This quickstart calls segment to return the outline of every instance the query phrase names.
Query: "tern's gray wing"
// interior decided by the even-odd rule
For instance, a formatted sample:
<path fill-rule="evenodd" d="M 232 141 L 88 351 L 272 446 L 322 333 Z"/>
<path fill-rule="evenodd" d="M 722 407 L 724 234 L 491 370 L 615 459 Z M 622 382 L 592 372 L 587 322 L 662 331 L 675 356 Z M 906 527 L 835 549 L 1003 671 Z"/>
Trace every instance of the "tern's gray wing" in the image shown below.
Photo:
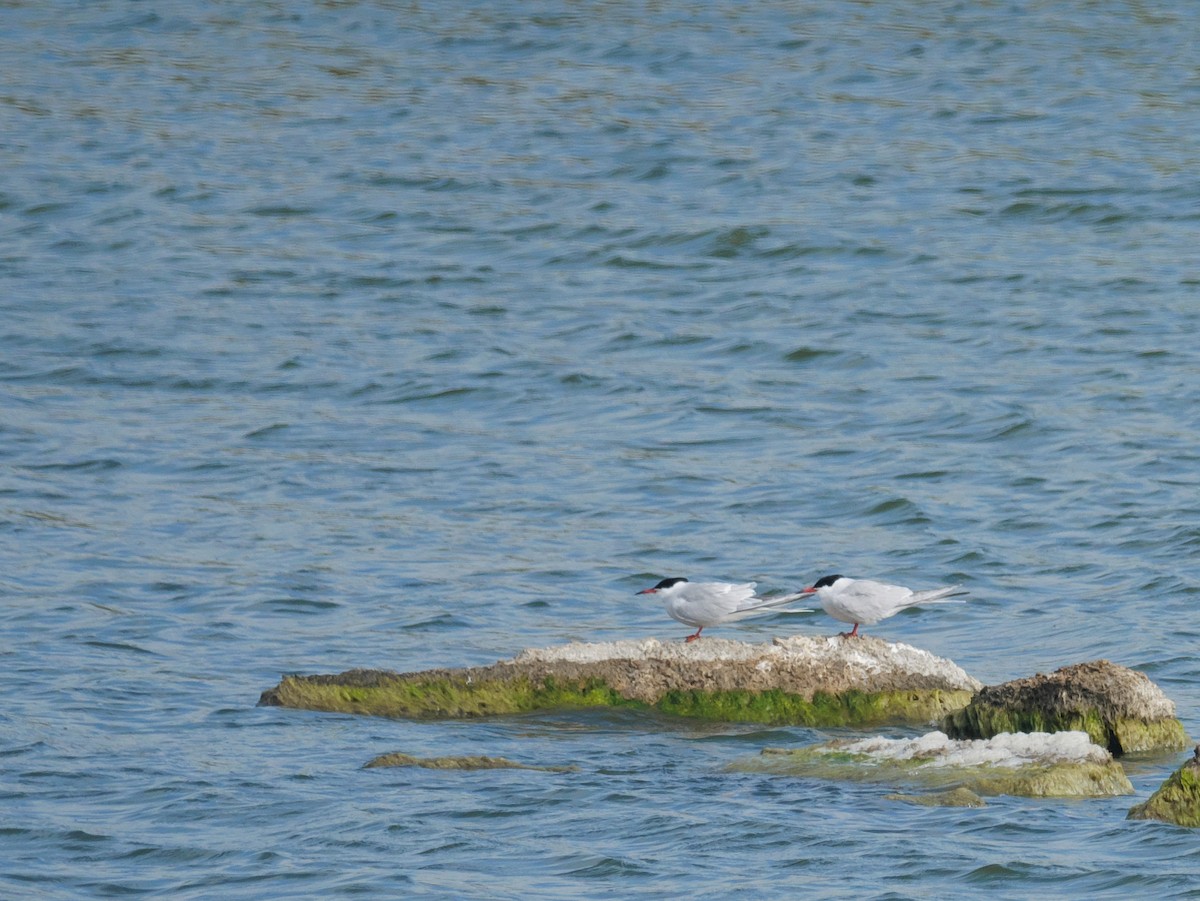
<path fill-rule="evenodd" d="M 870 625 L 893 615 L 909 603 L 913 593 L 905 587 L 869 580 L 854 580 L 837 591 L 825 606 L 830 615 L 843 621 L 861 623 Z"/>
<path fill-rule="evenodd" d="M 736 584 L 724 583 L 687 583 L 682 592 L 667 601 L 667 613 L 674 618 L 689 625 L 702 626 L 715 625 L 724 621 L 743 603 L 754 596 L 755 583 Z"/>

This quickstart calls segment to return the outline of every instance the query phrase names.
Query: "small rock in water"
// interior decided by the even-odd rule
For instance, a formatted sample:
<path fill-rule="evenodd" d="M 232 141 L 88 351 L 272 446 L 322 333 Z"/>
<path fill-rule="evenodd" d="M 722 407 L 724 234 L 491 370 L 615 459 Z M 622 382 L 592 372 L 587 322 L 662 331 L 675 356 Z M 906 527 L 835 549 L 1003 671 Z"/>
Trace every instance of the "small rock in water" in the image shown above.
<path fill-rule="evenodd" d="M 1170 775 L 1148 800 L 1130 809 L 1127 819 L 1154 819 L 1180 826 L 1200 828 L 1200 746 L 1197 747 L 1192 756 L 1176 771 Z"/>
<path fill-rule="evenodd" d="M 949 789 L 962 787 L 982 795 L 1002 794 L 1035 797 L 1090 797 L 1129 794 L 1134 790 L 1122 768 L 1105 749 L 1093 744 L 1084 732 L 1003 734 L 988 740 L 952 740 L 939 731 L 915 738 L 897 739 L 882 737 L 836 741 L 800 749 L 765 749 L 759 757 L 732 764 L 734 770 L 867 782 L 891 782 L 927 788 Z"/>
<path fill-rule="evenodd" d="M 578 772 L 578 766 L 539 766 L 522 764 L 502 757 L 480 756 L 448 756 L 429 758 L 421 758 L 399 752 L 393 752 L 376 757 L 365 764 L 363 768 L 416 766 L 431 769 L 457 770 L 515 769 L 551 772 Z"/>
<path fill-rule="evenodd" d="M 1102 659 L 1064 667 L 1048 675 L 1041 674 L 981 689 L 966 707 L 944 717 L 941 728 L 953 738 L 986 738 L 1008 732 L 1053 732 L 1083 730 L 1089 734 L 1092 740 L 1118 756 L 1133 752 L 1180 749 L 1186 746 L 1187 736 L 1175 713 L 1174 703 L 1144 674 Z"/>
<path fill-rule="evenodd" d="M 889 794 L 884 796 L 886 800 L 894 800 L 921 806 L 935 807 L 954 807 L 979 808 L 987 806 L 985 801 L 979 795 L 964 787 L 959 787 L 952 790 L 920 794 Z"/>

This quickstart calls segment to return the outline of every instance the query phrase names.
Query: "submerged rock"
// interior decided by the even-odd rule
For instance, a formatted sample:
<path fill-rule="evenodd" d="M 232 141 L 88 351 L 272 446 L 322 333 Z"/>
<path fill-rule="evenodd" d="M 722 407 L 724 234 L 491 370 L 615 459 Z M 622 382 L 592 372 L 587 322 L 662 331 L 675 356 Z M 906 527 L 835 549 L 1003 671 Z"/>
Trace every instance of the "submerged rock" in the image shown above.
<path fill-rule="evenodd" d="M 969 789 L 961 786 L 947 791 L 942 791 L 919 794 L 889 794 L 884 796 L 886 800 L 893 800 L 920 806 L 935 807 L 958 807 L 977 808 L 987 806 L 985 800 Z"/>
<path fill-rule="evenodd" d="M 260 705 L 403 717 L 463 717 L 603 706 L 651 709 L 664 713 L 717 720 L 829 726 L 898 723 L 925 724 L 965 705 L 981 684 L 952 662 L 910 646 L 864 637 L 855 641 L 798 636 L 758 645 L 723 639 L 663 644 L 655 639 L 569 645 L 524 651 L 514 659 L 487 666 L 406 673 L 354 670 L 337 675 L 287 676 L 261 696 Z"/>
<path fill-rule="evenodd" d="M 1092 743 L 1086 733 L 1072 732 L 999 735 L 987 740 L 953 740 L 940 731 L 912 739 L 869 738 L 855 741 L 835 741 L 799 749 L 764 749 L 760 756 L 730 765 L 734 770 L 852 781 L 892 783 L 924 788 L 945 790 L 962 788 L 979 795 L 1014 795 L 1034 797 L 1087 797 L 1131 794 L 1133 789 L 1122 768 L 1106 750 Z"/>
<path fill-rule="evenodd" d="M 376 757 L 364 764 L 364 768 L 412 766 L 433 769 L 459 770 L 514 769 L 542 771 L 557 773 L 580 772 L 577 766 L 540 766 L 523 764 L 500 757 L 482 756 L 447 756 L 431 758 L 421 758 L 399 752 L 393 752 Z"/>
<path fill-rule="evenodd" d="M 1102 660 L 1064 667 L 1048 675 L 1041 674 L 981 689 L 968 706 L 945 717 L 941 729 L 954 738 L 986 738 L 1006 732 L 1053 731 L 1085 730 L 1092 740 L 1118 756 L 1133 752 L 1182 749 L 1188 742 L 1182 723 L 1175 716 L 1175 705 L 1145 674 Z"/>
<path fill-rule="evenodd" d="M 1200 827 L 1200 746 L 1196 746 L 1193 757 L 1164 781 L 1148 800 L 1130 809 L 1127 819 L 1154 819 L 1182 826 L 1195 828 Z"/>

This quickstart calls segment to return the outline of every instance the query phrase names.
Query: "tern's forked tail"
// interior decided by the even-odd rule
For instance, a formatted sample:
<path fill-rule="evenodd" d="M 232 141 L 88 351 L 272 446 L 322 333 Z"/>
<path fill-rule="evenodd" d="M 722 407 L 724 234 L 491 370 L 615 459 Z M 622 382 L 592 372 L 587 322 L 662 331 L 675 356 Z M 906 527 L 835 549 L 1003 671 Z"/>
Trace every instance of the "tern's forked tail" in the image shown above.
<path fill-rule="evenodd" d="M 932 603 L 958 602 L 959 598 L 970 593 L 959 584 L 941 588 L 914 592 L 905 606 L 914 606 Z"/>

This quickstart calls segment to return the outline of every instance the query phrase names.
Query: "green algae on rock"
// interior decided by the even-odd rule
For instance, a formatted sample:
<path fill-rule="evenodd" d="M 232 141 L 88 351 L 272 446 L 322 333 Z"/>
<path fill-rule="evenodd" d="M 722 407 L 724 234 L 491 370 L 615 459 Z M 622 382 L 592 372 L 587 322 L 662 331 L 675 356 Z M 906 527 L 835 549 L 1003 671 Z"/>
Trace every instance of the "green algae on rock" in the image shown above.
<path fill-rule="evenodd" d="M 400 752 L 393 752 L 378 756 L 367 762 L 363 768 L 393 767 L 418 767 L 432 769 L 467 771 L 472 770 L 507 769 L 529 770 L 556 773 L 568 773 L 579 772 L 579 768 L 571 765 L 555 766 L 540 766 L 523 764 L 500 757 L 470 755 L 466 756 L 448 756 L 429 758 L 420 758 Z"/>
<path fill-rule="evenodd" d="M 764 749 L 759 756 L 730 764 L 731 770 L 826 779 L 893 784 L 943 791 L 962 788 L 979 795 L 1011 795 L 1031 797 L 1091 797 L 1130 794 L 1133 789 L 1121 766 L 1105 749 L 1093 744 L 1083 732 L 1019 734 L 996 736 L 991 739 L 955 741 L 938 731 L 913 739 L 893 739 L 878 737 L 852 741 L 841 740 L 799 749 Z"/>
<path fill-rule="evenodd" d="M 934 807 L 958 807 L 977 808 L 987 806 L 985 800 L 966 787 L 961 786 L 947 791 L 930 792 L 919 794 L 889 794 L 884 796 L 885 800 L 894 800 L 919 806 Z"/>
<path fill-rule="evenodd" d="M 756 645 L 719 638 L 664 644 L 655 640 L 584 643 L 524 651 L 514 659 L 486 666 L 407 673 L 355 670 L 336 675 L 287 676 L 261 696 L 260 705 L 412 718 L 454 718 L 593 707 L 624 707 L 713 720 L 832 726 L 929 723 L 965 705 L 980 684 L 953 663 L 916 648 L 866 637 L 854 641 L 797 636 Z"/>
<path fill-rule="evenodd" d="M 1197 746 L 1193 756 L 1166 779 L 1147 801 L 1136 805 L 1129 811 L 1127 819 L 1154 819 L 1185 827 L 1200 828 L 1200 746 Z"/>
<path fill-rule="evenodd" d="M 1175 706 L 1145 674 L 1102 660 L 1066 666 L 1048 675 L 1043 674 L 983 688 L 966 707 L 948 715 L 940 727 L 953 738 L 986 738 L 1006 732 L 1051 732 L 1081 730 L 1087 732 L 1093 741 L 1119 756 L 1133 752 L 1179 750 L 1188 744 L 1182 723 L 1175 716 Z"/>

